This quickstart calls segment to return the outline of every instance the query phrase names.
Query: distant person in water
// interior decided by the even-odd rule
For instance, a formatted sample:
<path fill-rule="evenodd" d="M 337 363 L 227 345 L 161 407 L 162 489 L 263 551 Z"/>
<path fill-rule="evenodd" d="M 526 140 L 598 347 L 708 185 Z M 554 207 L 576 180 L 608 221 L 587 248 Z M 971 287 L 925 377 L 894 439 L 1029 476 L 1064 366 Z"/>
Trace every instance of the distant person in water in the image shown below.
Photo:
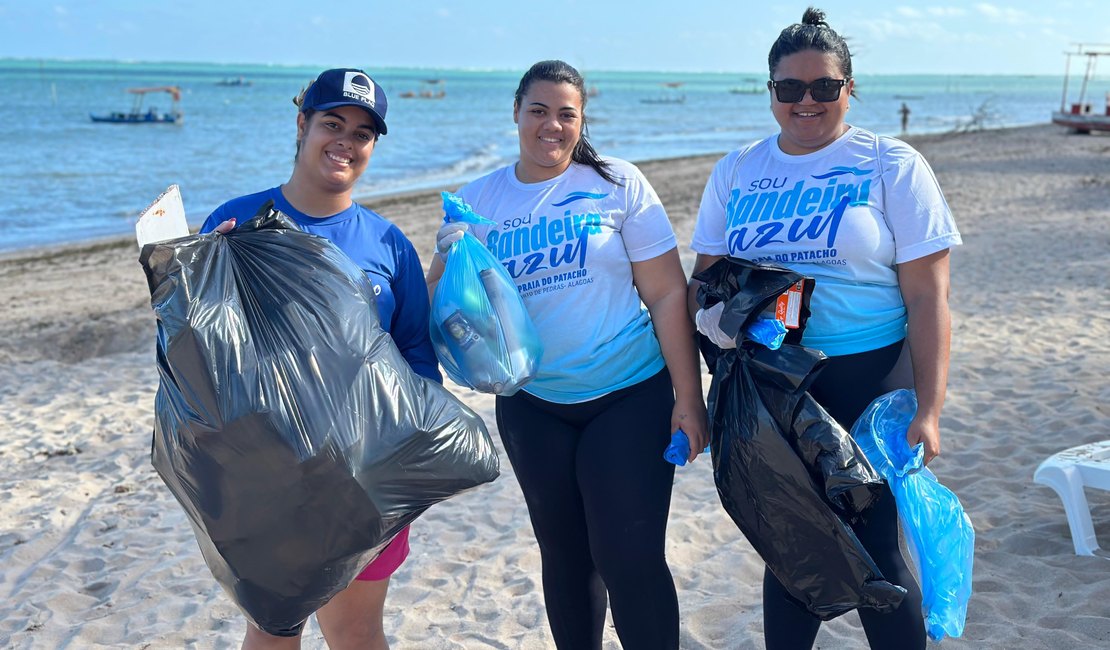
<path fill-rule="evenodd" d="M 903 102 L 900 109 L 901 121 L 901 130 L 904 135 L 908 130 L 908 126 L 909 116 L 911 112 L 907 104 Z"/>

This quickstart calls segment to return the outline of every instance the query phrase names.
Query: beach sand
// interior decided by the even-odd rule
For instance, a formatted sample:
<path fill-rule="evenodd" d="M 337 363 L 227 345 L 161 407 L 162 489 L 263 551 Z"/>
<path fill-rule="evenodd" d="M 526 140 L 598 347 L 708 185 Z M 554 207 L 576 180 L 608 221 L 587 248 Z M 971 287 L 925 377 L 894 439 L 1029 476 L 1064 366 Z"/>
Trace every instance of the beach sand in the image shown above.
<path fill-rule="evenodd" d="M 943 484 L 957 492 L 977 531 L 974 586 L 964 638 L 944 641 L 946 648 L 1110 648 L 1110 560 L 1074 556 L 1062 504 L 1050 489 L 1032 483 L 1033 470 L 1049 455 L 1075 445 L 1110 438 L 1110 282 L 1110 137 L 1068 135 L 1060 127 L 1045 126 L 912 138 L 939 176 L 965 240 L 952 256 L 953 345 L 948 399 L 942 420 L 943 453 L 931 466 Z M 0 266 L 0 648 L 237 648 L 246 623 L 205 567 L 186 517 L 149 464 L 156 378 L 150 299 L 132 240 L 5 256 Z M 508 461 L 499 480 L 432 508 L 412 526 L 412 556 L 394 578 L 386 608 L 386 632 L 394 649 L 551 648 L 541 590 L 539 558 L 523 501 Z M 677 470 L 667 547 L 682 609 L 681 647 L 691 649 L 761 648 L 761 561 L 720 507 L 707 457 Z M 693 265 L 688 246 L 703 185 L 718 155 L 642 164 L 673 219 L 687 270 Z M 408 233 L 427 262 L 441 214 L 438 194 L 427 192 L 369 202 Z M 854 612 L 821 627 L 817 648 L 866 648 Z M 1110 493 L 1088 491 L 1097 533 L 1110 546 Z M 456 394 L 484 417 L 496 439 L 492 398 L 452 387 Z M 304 648 L 325 648 L 315 621 L 308 622 Z M 605 648 L 620 647 L 610 626 Z"/>

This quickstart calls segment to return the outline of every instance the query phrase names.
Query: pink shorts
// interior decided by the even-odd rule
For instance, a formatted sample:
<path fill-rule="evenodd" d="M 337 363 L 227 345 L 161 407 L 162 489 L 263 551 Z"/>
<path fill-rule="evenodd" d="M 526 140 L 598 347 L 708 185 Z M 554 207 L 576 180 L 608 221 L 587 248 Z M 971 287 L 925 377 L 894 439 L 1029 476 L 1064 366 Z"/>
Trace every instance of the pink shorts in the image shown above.
<path fill-rule="evenodd" d="M 408 556 L 410 550 L 409 541 L 409 527 L 407 526 L 400 531 L 383 551 L 374 560 L 370 562 L 356 578 L 356 580 L 371 581 L 377 581 L 387 579 L 398 569 Z"/>

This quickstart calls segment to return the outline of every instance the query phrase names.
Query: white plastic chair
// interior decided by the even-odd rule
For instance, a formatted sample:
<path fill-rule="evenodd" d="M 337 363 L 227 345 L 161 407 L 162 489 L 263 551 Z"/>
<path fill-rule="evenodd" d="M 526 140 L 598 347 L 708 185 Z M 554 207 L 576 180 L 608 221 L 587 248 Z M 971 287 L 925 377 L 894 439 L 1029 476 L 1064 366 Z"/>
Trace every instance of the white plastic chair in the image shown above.
<path fill-rule="evenodd" d="M 1076 555 L 1094 555 L 1099 549 L 1087 501 L 1084 492 L 1084 487 L 1110 491 L 1110 440 L 1079 446 L 1057 453 L 1041 463 L 1034 474 L 1034 482 L 1053 488 L 1062 500 L 1067 518 Z"/>

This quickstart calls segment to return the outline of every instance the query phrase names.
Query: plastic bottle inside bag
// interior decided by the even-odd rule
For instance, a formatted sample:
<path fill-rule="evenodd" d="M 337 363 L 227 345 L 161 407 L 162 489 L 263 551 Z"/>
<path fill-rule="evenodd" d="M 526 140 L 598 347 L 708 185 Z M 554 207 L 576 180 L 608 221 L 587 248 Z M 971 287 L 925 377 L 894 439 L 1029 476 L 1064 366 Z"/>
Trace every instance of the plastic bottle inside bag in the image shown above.
<path fill-rule="evenodd" d="M 513 295 L 507 295 L 505 286 L 493 269 L 483 269 L 479 275 L 496 321 L 500 324 L 499 328 L 504 345 L 504 359 L 499 359 L 513 383 L 517 383 L 532 372 L 529 353 L 519 335 L 520 323 L 515 322 L 511 300 L 519 300 L 518 296 L 513 289 Z"/>
<path fill-rule="evenodd" d="M 461 309 L 457 309 L 443 320 L 442 330 L 446 333 L 446 343 L 464 375 L 472 381 L 474 388 L 481 391 L 499 393 L 503 387 L 499 365 L 496 361 L 496 341 L 492 341 L 482 336 L 477 327 L 466 318 Z"/>

